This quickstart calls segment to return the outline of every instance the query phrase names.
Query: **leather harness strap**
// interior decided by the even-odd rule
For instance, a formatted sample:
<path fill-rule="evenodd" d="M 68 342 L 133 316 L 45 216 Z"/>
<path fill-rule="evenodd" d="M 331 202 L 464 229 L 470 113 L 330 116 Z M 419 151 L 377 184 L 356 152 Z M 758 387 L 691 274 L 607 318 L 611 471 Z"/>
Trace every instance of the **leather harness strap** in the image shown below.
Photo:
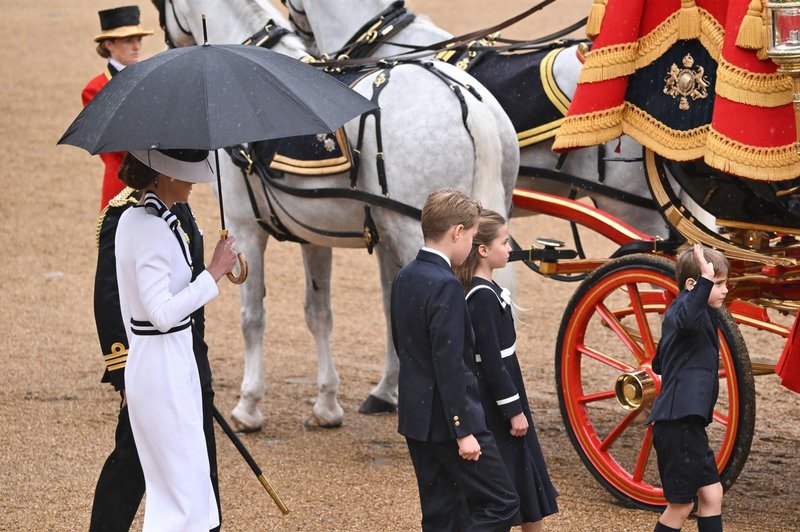
<path fill-rule="evenodd" d="M 341 49 L 331 54 L 326 54 L 339 60 L 369 57 L 377 48 L 414 21 L 416 16 L 406 10 L 403 0 L 399 0 L 394 2 L 386 9 L 371 19 L 359 29 Z"/>

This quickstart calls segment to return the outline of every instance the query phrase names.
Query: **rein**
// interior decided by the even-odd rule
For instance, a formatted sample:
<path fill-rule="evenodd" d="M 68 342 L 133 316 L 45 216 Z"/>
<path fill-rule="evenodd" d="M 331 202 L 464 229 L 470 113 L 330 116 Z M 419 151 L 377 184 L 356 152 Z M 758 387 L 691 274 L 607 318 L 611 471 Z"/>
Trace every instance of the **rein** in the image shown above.
<path fill-rule="evenodd" d="M 544 0 L 519 14 L 491 27 L 458 36 L 423 47 L 417 48 L 413 51 L 388 57 L 378 60 L 370 58 L 358 58 L 314 61 L 313 65 L 325 68 L 341 68 L 365 66 L 369 65 L 373 66 L 400 60 L 413 60 L 431 55 L 431 53 L 469 45 L 473 41 L 482 39 L 488 36 L 516 23 L 555 2 L 557 0 Z M 401 0 L 395 4 L 403 4 Z"/>

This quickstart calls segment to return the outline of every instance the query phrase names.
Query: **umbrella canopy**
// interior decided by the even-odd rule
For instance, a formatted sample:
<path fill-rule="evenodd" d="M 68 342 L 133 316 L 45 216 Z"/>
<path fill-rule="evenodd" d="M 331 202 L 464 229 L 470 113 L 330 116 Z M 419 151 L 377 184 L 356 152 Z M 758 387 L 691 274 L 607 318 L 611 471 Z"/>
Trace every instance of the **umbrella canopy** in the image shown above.
<path fill-rule="evenodd" d="M 105 152 L 157 148 L 215 149 L 258 140 L 330 132 L 357 116 L 376 107 L 373 103 L 322 71 L 297 60 L 260 47 L 241 45 L 206 45 L 167 50 L 141 62 L 128 66 L 112 78 L 71 124 L 58 143 L 78 146 L 93 154 Z"/>

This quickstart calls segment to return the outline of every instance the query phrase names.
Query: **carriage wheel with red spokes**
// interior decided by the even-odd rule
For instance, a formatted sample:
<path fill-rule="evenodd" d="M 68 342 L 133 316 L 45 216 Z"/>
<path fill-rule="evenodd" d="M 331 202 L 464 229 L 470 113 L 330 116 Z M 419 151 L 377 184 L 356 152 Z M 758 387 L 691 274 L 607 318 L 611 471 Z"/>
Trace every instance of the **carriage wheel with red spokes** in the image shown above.
<path fill-rule="evenodd" d="M 665 505 L 652 444 L 652 427 L 644 424 L 655 396 L 660 388 L 660 376 L 652 372 L 651 363 L 660 336 L 662 315 L 678 292 L 674 277 L 674 262 L 661 257 L 639 254 L 616 259 L 595 270 L 583 281 L 570 300 L 561 323 L 556 350 L 556 377 L 561 413 L 571 441 L 586 466 L 603 487 L 622 501 L 633 506 L 656 510 Z M 755 392 L 752 371 L 745 344 L 731 315 L 723 308 L 720 323 L 720 392 L 712 422 L 707 429 L 711 446 L 714 450 L 724 489 L 729 488 L 741 472 L 750 449 L 755 423 Z M 623 385 L 614 394 L 617 380 Z"/>

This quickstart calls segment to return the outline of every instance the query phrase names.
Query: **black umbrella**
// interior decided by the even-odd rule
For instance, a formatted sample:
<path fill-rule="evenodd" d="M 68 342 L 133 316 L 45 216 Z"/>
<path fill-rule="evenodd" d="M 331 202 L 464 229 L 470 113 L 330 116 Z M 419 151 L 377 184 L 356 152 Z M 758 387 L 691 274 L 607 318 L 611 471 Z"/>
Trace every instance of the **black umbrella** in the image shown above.
<path fill-rule="evenodd" d="M 84 148 L 92 154 L 137 149 L 166 148 L 215 149 L 246 142 L 319 133 L 330 133 L 354 117 L 375 108 L 374 104 L 331 76 L 298 60 L 256 46 L 207 44 L 167 50 L 124 69 L 112 78 L 77 117 L 58 142 Z"/>
<path fill-rule="evenodd" d="M 373 103 L 321 70 L 264 48 L 244 45 L 211 45 L 207 44 L 167 50 L 141 62 L 128 66 L 112 78 L 74 120 L 58 142 L 83 148 L 92 154 L 140 149 L 174 149 L 181 148 L 213 150 L 242 143 L 269 139 L 331 132 L 353 118 L 376 107 Z M 221 187 L 217 172 L 223 239 L 226 235 Z"/>

